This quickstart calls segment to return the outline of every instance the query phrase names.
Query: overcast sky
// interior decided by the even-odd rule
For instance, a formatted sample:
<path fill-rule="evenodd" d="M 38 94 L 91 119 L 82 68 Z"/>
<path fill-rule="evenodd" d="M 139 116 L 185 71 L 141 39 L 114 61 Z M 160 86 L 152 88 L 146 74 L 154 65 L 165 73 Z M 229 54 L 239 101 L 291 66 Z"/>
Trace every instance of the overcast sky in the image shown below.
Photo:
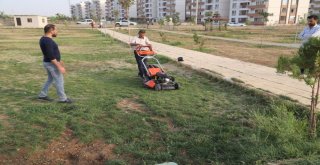
<path fill-rule="evenodd" d="M 0 0 L 0 11 L 2 11 L 6 13 L 6 14 L 15 15 L 34 15 L 51 16 L 55 15 L 57 13 L 61 13 L 70 16 L 69 4 L 69 0 Z M 85 0 L 70 0 L 71 4 L 74 4 L 80 2 Z"/>

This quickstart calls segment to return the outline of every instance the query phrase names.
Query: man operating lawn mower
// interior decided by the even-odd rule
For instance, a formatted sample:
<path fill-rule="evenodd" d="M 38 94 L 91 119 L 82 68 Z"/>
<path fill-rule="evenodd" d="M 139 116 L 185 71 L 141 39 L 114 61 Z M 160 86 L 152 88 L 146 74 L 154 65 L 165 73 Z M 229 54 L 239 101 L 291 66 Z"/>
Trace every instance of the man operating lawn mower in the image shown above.
<path fill-rule="evenodd" d="M 145 30 L 141 30 L 138 32 L 138 36 L 133 39 L 130 44 L 134 52 L 138 67 L 139 72 L 138 75 L 142 78 L 144 86 L 153 89 L 158 90 L 156 91 L 167 89 L 177 89 L 179 88 L 179 84 L 175 82 L 174 78 L 172 76 L 168 76 L 165 72 L 159 61 L 156 57 L 156 53 L 153 51 L 152 46 L 149 40 L 145 35 Z M 147 64 L 147 60 L 151 62 Z"/>
<path fill-rule="evenodd" d="M 143 57 L 139 56 L 137 53 L 137 49 L 141 47 L 143 47 L 142 50 L 151 50 L 152 52 L 152 46 L 148 38 L 145 36 L 146 32 L 145 30 L 139 30 L 138 35 L 139 36 L 133 37 L 135 38 L 131 41 L 130 45 L 132 48 L 134 52 L 135 57 L 137 62 L 139 72 L 138 75 L 143 78 L 144 75 L 146 75 L 146 72 L 142 63 L 142 61 Z"/>

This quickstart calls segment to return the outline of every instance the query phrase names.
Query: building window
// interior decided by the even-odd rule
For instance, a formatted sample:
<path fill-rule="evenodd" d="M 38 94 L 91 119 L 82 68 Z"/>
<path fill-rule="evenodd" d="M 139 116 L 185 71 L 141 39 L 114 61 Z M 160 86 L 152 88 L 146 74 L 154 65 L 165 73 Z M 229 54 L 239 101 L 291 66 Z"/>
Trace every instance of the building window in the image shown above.
<path fill-rule="evenodd" d="M 27 22 L 30 23 L 32 23 L 32 18 L 27 18 Z"/>
<path fill-rule="evenodd" d="M 236 11 L 232 11 L 232 16 L 235 16 L 236 15 Z"/>
<path fill-rule="evenodd" d="M 237 7 L 237 3 L 233 3 L 232 6 L 233 10 L 234 9 Z"/>
<path fill-rule="evenodd" d="M 43 17 L 42 22 L 43 23 L 45 23 L 45 19 Z"/>

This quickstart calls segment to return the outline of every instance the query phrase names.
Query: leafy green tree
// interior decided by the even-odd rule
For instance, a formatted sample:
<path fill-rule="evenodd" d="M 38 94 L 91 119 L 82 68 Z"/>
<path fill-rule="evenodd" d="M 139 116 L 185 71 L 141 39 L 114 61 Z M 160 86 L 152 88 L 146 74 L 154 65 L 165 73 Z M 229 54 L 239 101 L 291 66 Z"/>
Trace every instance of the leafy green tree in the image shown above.
<path fill-rule="evenodd" d="M 278 72 L 283 73 L 287 71 L 289 72 L 291 77 L 297 79 L 302 80 L 312 89 L 311 96 L 310 112 L 309 121 L 309 134 L 311 138 L 316 138 L 317 113 L 316 115 L 317 106 L 319 101 L 320 77 L 320 38 L 312 38 L 302 46 L 298 51 L 297 55 L 291 58 L 285 57 L 280 57 L 278 61 L 277 70 Z"/>
<path fill-rule="evenodd" d="M 272 15 L 271 14 L 267 12 L 263 12 L 265 11 L 261 12 L 258 14 L 262 16 L 262 20 L 264 23 L 265 24 L 269 21 L 268 17 Z"/>
<path fill-rule="evenodd" d="M 174 26 L 178 26 L 180 23 L 180 15 L 179 17 L 180 13 L 175 13 L 173 14 L 172 15 L 172 21 L 174 25 Z"/>
<path fill-rule="evenodd" d="M 161 29 L 163 27 L 165 22 L 164 23 L 164 19 L 160 19 L 158 22 L 158 23 L 160 26 Z"/>

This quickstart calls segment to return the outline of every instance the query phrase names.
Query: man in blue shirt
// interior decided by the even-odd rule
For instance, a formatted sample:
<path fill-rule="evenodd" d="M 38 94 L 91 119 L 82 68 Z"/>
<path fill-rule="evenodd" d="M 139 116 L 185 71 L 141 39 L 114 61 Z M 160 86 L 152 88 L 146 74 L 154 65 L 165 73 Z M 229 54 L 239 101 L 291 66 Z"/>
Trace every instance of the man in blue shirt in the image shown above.
<path fill-rule="evenodd" d="M 46 69 L 48 76 L 48 78 L 41 91 L 38 97 L 39 99 L 44 100 L 50 101 L 53 100 L 48 97 L 48 92 L 50 85 L 54 82 L 59 98 L 59 102 L 64 103 L 72 103 L 72 101 L 68 98 L 67 97 L 64 90 L 64 83 L 63 74 L 67 72 L 66 71 L 62 61 L 61 60 L 60 52 L 57 44 L 56 44 L 52 38 L 57 36 L 57 28 L 54 24 L 49 24 L 44 27 L 44 31 L 45 35 L 41 38 L 39 42 L 43 55 L 43 64 L 45 69 Z"/>
<path fill-rule="evenodd" d="M 318 16 L 314 15 L 310 15 L 309 17 L 308 15 L 308 26 L 304 28 L 304 30 L 300 33 L 299 37 L 302 41 L 303 39 L 302 43 L 306 43 L 309 39 L 309 38 L 314 37 L 320 37 L 320 26 L 318 24 Z"/>

